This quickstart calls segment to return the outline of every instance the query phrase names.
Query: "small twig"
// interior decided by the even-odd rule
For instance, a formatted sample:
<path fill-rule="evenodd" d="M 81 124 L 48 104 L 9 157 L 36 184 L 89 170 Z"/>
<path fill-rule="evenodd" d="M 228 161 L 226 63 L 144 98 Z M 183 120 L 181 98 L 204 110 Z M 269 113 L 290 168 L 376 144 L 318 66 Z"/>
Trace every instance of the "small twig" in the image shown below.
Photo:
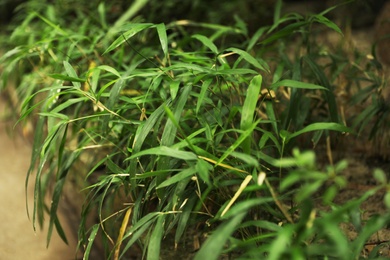
<path fill-rule="evenodd" d="M 286 210 L 282 203 L 278 200 L 276 192 L 274 190 L 268 181 L 266 177 L 265 180 L 265 182 L 270 191 L 271 195 L 273 198 L 276 204 L 280 210 L 287 220 L 288 222 L 293 223 L 294 223 L 291 217 Z"/>

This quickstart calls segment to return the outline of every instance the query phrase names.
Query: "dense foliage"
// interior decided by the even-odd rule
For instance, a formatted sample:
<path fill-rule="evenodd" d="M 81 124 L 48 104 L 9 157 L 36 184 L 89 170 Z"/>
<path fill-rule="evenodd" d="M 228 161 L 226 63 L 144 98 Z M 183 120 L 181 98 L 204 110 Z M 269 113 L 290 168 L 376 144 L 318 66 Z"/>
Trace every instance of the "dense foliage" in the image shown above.
<path fill-rule="evenodd" d="M 222 20 L 201 21 L 199 13 L 189 20 L 177 9 L 166 15 L 169 5 L 179 6 L 178 1 L 135 1 L 128 8 L 120 1 L 103 2 L 91 1 L 82 5 L 77 1 L 35 1 L 23 3 L 9 28 L 13 32 L 9 40 L 5 40 L 8 49 L 1 59 L 3 88 L 11 81 L 16 83 L 15 91 L 19 101 L 20 122 L 34 121 L 33 153 L 27 182 L 35 177 L 35 204 L 31 213 L 34 225 L 42 223 L 46 210 L 50 217 L 48 244 L 54 228 L 67 241 L 56 214 L 69 182 L 82 198 L 81 222 L 79 228 L 79 247 L 87 260 L 94 247 L 104 250 L 105 259 L 125 258 L 137 248 L 146 259 L 158 259 L 173 253 L 162 250 L 172 246 L 179 251 L 189 239 L 199 240 L 201 245 L 194 255 L 194 259 L 217 259 L 223 256 L 245 259 L 360 259 L 365 243 L 373 233 L 389 225 L 389 212 L 360 222 L 356 219 L 361 203 L 380 189 L 388 187 L 385 174 L 379 170 L 374 173 L 380 185 L 358 198 L 341 205 L 333 203 L 338 191 L 347 184 L 341 172 L 346 166 L 345 160 L 322 168 L 317 162 L 314 147 L 320 146 L 330 148 L 330 143 L 348 133 L 363 132 L 373 119 L 372 136 L 384 124 L 388 111 L 375 90 L 384 84 L 373 63 L 367 66 L 371 86 L 360 91 L 351 101 L 358 102 L 373 96 L 363 115 L 348 118 L 348 128 L 339 109 L 334 83 L 339 75 L 346 73 L 357 81 L 357 67 L 349 67 L 349 58 L 325 50 L 314 41 L 319 31 L 332 30 L 342 34 L 338 26 L 325 16 L 333 7 L 321 13 L 305 16 L 295 13 L 281 14 L 282 1 L 275 1 L 271 22 L 249 30 L 240 16 L 229 17 L 229 24 L 221 24 Z M 353 223 L 359 235 L 351 240 L 339 227 L 339 223 Z M 228 5 L 222 5 L 221 12 L 226 15 L 241 1 L 233 1 Z M 209 8 L 204 1 L 191 1 L 202 10 Z M 368 257 L 378 259 L 379 246 Z M 219 17 L 213 9 L 204 17 Z M 52 204 L 46 204 L 45 197 L 50 194 Z M 388 193 L 384 202 L 388 208 L 390 204 Z"/>

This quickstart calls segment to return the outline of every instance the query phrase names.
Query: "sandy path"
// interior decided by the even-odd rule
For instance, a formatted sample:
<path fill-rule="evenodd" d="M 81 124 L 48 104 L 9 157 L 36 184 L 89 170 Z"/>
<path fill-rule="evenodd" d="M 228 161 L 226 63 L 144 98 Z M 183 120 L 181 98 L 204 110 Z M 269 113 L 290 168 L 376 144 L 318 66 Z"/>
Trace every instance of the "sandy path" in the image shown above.
<path fill-rule="evenodd" d="M 62 241 L 54 230 L 49 248 L 46 248 L 46 229 L 34 233 L 31 222 L 27 216 L 25 204 L 25 191 L 24 187 L 25 181 L 25 176 L 29 165 L 30 155 L 30 145 L 20 138 L 11 138 L 9 133 L 12 129 L 4 120 L 4 103 L 0 98 L 0 202 L 0 260 L 22 260 L 26 259 L 33 260 L 56 260 L 75 259 L 76 244 L 76 240 L 69 227 L 66 222 L 62 221 L 69 242 L 69 246 Z M 30 208 L 33 202 L 32 191 L 32 186 L 30 186 L 28 191 L 30 195 L 28 201 Z"/>

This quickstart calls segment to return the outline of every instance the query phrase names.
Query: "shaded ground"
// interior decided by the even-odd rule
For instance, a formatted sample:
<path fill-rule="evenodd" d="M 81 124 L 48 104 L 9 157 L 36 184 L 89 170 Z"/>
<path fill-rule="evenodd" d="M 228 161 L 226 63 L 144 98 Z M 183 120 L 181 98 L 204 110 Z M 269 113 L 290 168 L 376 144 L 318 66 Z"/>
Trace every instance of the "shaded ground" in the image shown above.
<path fill-rule="evenodd" d="M 5 122 L 4 115 L 6 110 L 4 102 L 0 98 L 0 203 L 1 207 L 0 211 L 0 227 L 1 231 L 0 240 L 0 259 L 9 260 L 27 259 L 32 260 L 58 260 L 75 259 L 76 244 L 76 240 L 69 227 L 65 221 L 62 222 L 69 241 L 69 246 L 62 241 L 54 231 L 49 248 L 46 248 L 46 228 L 42 231 L 38 231 L 34 233 L 31 222 L 28 218 L 26 210 L 25 195 L 25 178 L 28 167 L 31 150 L 31 145 L 24 141 L 16 134 L 12 130 L 10 123 Z M 33 200 L 33 187 L 29 186 L 28 193 L 28 203 L 31 211 Z M 60 215 L 60 219 L 65 217 Z"/>

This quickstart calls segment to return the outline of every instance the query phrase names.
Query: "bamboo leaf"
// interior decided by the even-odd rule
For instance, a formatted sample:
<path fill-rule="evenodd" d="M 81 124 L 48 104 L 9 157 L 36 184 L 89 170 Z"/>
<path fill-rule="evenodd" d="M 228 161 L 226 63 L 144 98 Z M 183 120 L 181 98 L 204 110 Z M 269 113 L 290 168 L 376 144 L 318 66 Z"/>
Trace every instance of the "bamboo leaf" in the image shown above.
<path fill-rule="evenodd" d="M 195 256 L 194 260 L 217 260 L 219 257 L 226 243 L 230 236 L 235 230 L 247 213 L 245 212 L 238 214 L 222 224 L 216 229 L 213 233 L 204 243 L 201 248 Z"/>
<path fill-rule="evenodd" d="M 202 44 L 211 50 L 214 54 L 218 54 L 219 53 L 218 49 L 214 43 L 207 37 L 203 35 L 197 34 L 196 34 L 191 37 L 198 40 L 202 43 Z"/>
<path fill-rule="evenodd" d="M 181 82 L 178 80 L 174 80 L 170 82 L 169 87 L 172 100 L 174 100 L 176 97 L 179 90 L 179 87 Z"/>
<path fill-rule="evenodd" d="M 101 65 L 97 67 L 98 69 L 103 70 L 104 70 L 111 73 L 115 75 L 119 78 L 121 77 L 120 73 L 114 68 L 110 66 L 106 65 Z"/>
<path fill-rule="evenodd" d="M 303 59 L 309 66 L 312 71 L 316 77 L 317 81 L 328 90 L 324 93 L 329 109 L 329 110 L 331 121 L 335 122 L 339 122 L 337 104 L 333 90 L 331 85 L 327 77 L 324 72 L 319 66 L 317 63 L 315 63 L 312 57 L 308 55 L 307 55 L 303 57 Z"/>
<path fill-rule="evenodd" d="M 288 135 L 287 139 L 290 139 L 305 133 L 313 131 L 330 130 L 346 133 L 351 133 L 352 131 L 351 129 L 343 125 L 337 123 L 329 122 L 321 122 L 317 123 L 314 123 L 307 126 L 300 130 L 295 132 Z"/>
<path fill-rule="evenodd" d="M 188 222 L 189 219 L 191 215 L 192 211 L 193 208 L 198 199 L 198 198 L 194 196 L 189 199 L 182 209 L 182 213 L 178 222 L 175 235 L 175 246 L 178 244 L 183 234 L 186 229 Z"/>
<path fill-rule="evenodd" d="M 156 189 L 157 189 L 169 186 L 174 184 L 178 182 L 188 178 L 192 176 L 196 173 L 196 170 L 193 168 L 188 168 L 174 175 L 156 187 Z"/>
<path fill-rule="evenodd" d="M 327 18 L 324 16 L 320 14 L 315 14 L 317 15 L 313 15 L 312 18 L 313 19 L 317 22 L 325 25 L 329 28 L 337 32 L 341 35 L 343 35 L 342 31 L 341 30 L 335 23 L 331 21 Z"/>
<path fill-rule="evenodd" d="M 217 162 L 216 165 L 217 166 L 223 162 L 229 155 L 249 137 L 251 136 L 258 123 L 261 121 L 259 120 L 250 125 L 250 126 L 246 131 L 242 132 L 242 133 L 239 137 L 226 151 L 220 158 Z"/>
<path fill-rule="evenodd" d="M 247 164 L 251 166 L 258 167 L 259 167 L 259 163 L 258 159 L 248 154 L 237 152 L 236 153 L 235 151 L 231 153 L 231 156 L 235 157 L 241 160 Z"/>
<path fill-rule="evenodd" d="M 216 70 L 218 71 L 213 70 L 206 72 L 208 75 L 216 75 L 214 76 L 221 75 L 230 75 L 228 76 L 235 75 L 242 75 L 251 74 L 258 75 L 258 72 L 254 70 L 250 69 L 240 68 L 230 69 L 222 68 L 224 69 Z"/>
<path fill-rule="evenodd" d="M 138 33 L 144 30 L 153 26 L 153 24 L 151 23 L 138 23 L 134 24 L 130 24 L 128 27 L 130 28 L 128 30 L 120 35 L 104 52 L 102 55 L 103 55 L 115 49 L 134 36 Z"/>
<path fill-rule="evenodd" d="M 258 99 L 260 92 L 262 81 L 262 75 L 257 75 L 252 79 L 250 83 L 247 91 L 245 100 L 242 108 L 241 115 L 241 119 L 240 126 L 241 130 L 245 131 L 250 128 L 251 128 L 255 113 Z M 250 154 L 251 144 L 251 138 L 247 137 L 243 143 L 242 147 L 245 153 Z"/>
<path fill-rule="evenodd" d="M 147 259 L 154 260 L 159 260 L 160 258 L 160 254 L 161 242 L 163 234 L 164 228 L 165 215 L 159 215 L 157 219 L 157 221 L 155 225 L 148 244 Z"/>
<path fill-rule="evenodd" d="M 314 84 L 308 83 L 303 82 L 294 80 L 282 80 L 275 83 L 270 86 L 270 89 L 275 90 L 279 87 L 283 86 L 287 87 L 303 89 L 317 89 L 328 90 L 328 89 L 322 86 Z"/>
<path fill-rule="evenodd" d="M 267 63 L 264 61 L 260 59 L 256 59 L 247 52 L 243 50 L 236 48 L 230 48 L 225 51 L 230 51 L 235 53 L 239 55 L 249 63 L 253 65 L 255 67 L 259 69 L 264 71 L 269 72 L 270 69 Z"/>
<path fill-rule="evenodd" d="M 171 157 L 180 159 L 185 160 L 195 160 L 198 158 L 197 157 L 194 153 L 190 152 L 182 151 L 165 146 L 161 146 L 157 147 L 144 150 L 135 154 L 127 159 L 131 159 L 139 157 L 145 155 L 157 155 Z"/>
<path fill-rule="evenodd" d="M 201 88 L 200 95 L 199 93 L 198 99 L 196 103 L 196 114 L 198 114 L 200 109 L 200 108 L 204 102 L 207 97 L 207 92 L 209 87 L 213 80 L 213 78 L 210 78 L 204 81 L 203 82 Z"/>
<path fill-rule="evenodd" d="M 61 74 L 48 74 L 48 76 L 53 78 L 56 79 L 62 80 L 65 81 L 76 82 L 85 83 L 87 79 L 83 78 L 73 77 Z"/>
<path fill-rule="evenodd" d="M 149 1 L 150 0 L 136 0 L 132 2 L 132 3 L 126 11 L 126 12 L 123 13 L 119 19 L 117 19 L 115 23 L 110 29 L 107 33 L 107 38 L 110 39 L 113 34 L 114 33 L 119 29 L 117 28 L 123 27 L 123 24 L 130 20 L 133 16 L 143 8 Z"/>
<path fill-rule="evenodd" d="M 159 24 L 157 24 L 156 27 L 158 34 L 161 46 L 165 56 L 167 57 L 168 53 L 168 41 L 165 24 L 161 23 Z"/>
<path fill-rule="evenodd" d="M 251 125 L 253 121 L 256 107 L 261 88 L 262 80 L 262 75 L 258 75 L 254 77 L 253 78 L 250 83 L 246 93 L 246 97 L 242 108 L 241 115 L 241 119 L 240 126 L 241 130 L 247 130 Z"/>
<path fill-rule="evenodd" d="M 211 183 L 209 173 L 213 168 L 210 164 L 200 158 L 199 158 L 195 167 L 196 170 L 201 180 L 203 180 L 206 184 L 211 185 Z"/>
<path fill-rule="evenodd" d="M 93 244 L 99 229 L 100 225 L 100 222 L 99 224 L 95 224 L 92 228 L 90 235 L 88 239 L 88 243 L 84 253 L 83 260 L 88 260 L 92 247 Z"/>
<path fill-rule="evenodd" d="M 269 37 L 262 41 L 261 44 L 268 44 L 272 42 L 282 38 L 290 35 L 298 31 L 303 26 L 308 24 L 308 22 L 306 21 L 301 21 L 299 22 L 295 22 L 291 24 L 286 26 L 282 29 L 277 32 L 273 34 Z M 271 30 L 273 29 L 272 27 Z"/>
<path fill-rule="evenodd" d="M 77 74 L 69 62 L 65 61 L 63 61 L 63 63 L 66 73 L 72 78 L 77 79 L 79 78 Z M 71 81 L 74 87 L 79 88 L 81 88 L 81 85 L 79 81 L 77 80 L 75 81 Z M 83 82 L 87 81 L 86 80 L 86 79 L 82 81 Z"/>
<path fill-rule="evenodd" d="M 224 218 L 224 219 L 228 219 L 237 215 L 243 212 L 247 212 L 252 208 L 260 205 L 263 204 L 272 202 L 274 199 L 271 197 L 264 197 L 262 198 L 246 199 L 242 201 L 241 201 L 234 206 L 229 209 L 230 208 L 228 208 L 229 204 L 228 205 L 222 213 L 226 212 L 226 214 L 220 216 Z M 249 174 L 246 178 L 246 180 L 251 180 L 251 176 Z M 234 198 L 229 202 L 233 202 L 236 200 L 233 200 Z M 243 183 L 245 188 L 247 184 Z"/>

